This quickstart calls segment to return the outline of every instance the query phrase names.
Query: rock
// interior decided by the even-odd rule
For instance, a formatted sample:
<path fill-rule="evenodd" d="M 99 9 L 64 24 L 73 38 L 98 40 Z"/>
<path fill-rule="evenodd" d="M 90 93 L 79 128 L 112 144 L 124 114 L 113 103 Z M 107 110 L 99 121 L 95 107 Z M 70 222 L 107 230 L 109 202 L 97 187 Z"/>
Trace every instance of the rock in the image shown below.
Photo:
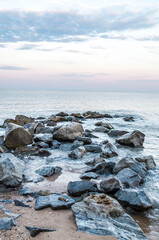
<path fill-rule="evenodd" d="M 119 137 L 128 133 L 128 131 L 121 130 L 117 130 L 113 129 L 109 131 L 108 134 L 110 137 Z"/>
<path fill-rule="evenodd" d="M 83 142 L 84 145 L 92 144 L 92 142 L 91 138 L 87 137 L 77 137 L 77 140 Z"/>
<path fill-rule="evenodd" d="M 29 226 L 25 226 L 26 229 L 30 232 L 30 236 L 33 237 L 37 236 L 40 232 L 52 232 L 57 230 L 55 229 L 44 228 Z"/>
<path fill-rule="evenodd" d="M 111 118 L 113 117 L 109 114 L 102 114 L 98 112 L 86 111 L 88 112 L 83 113 L 83 116 L 86 118 L 105 118 L 103 117 L 107 118 Z"/>
<path fill-rule="evenodd" d="M 15 205 L 18 206 L 23 207 L 30 208 L 30 206 L 26 204 L 25 204 L 22 202 L 18 200 L 14 200 Z"/>
<path fill-rule="evenodd" d="M 23 125 L 22 126 L 26 124 L 31 123 L 34 121 L 34 118 L 32 118 L 22 115 L 16 115 L 15 119 L 19 125 Z"/>
<path fill-rule="evenodd" d="M 101 144 L 105 145 L 110 142 L 107 140 L 105 140 L 101 142 Z"/>
<path fill-rule="evenodd" d="M 132 147 L 139 147 L 143 146 L 143 144 L 145 136 L 143 133 L 137 130 L 133 131 L 132 133 L 128 133 L 122 136 L 117 139 L 116 138 L 116 142 L 122 145 L 126 145 Z"/>
<path fill-rule="evenodd" d="M 49 177 L 57 173 L 60 173 L 62 169 L 62 168 L 56 166 L 56 167 L 51 166 L 47 165 L 45 166 L 43 166 L 37 169 L 35 172 L 41 176 L 45 177 Z"/>
<path fill-rule="evenodd" d="M 108 133 L 109 131 L 110 130 L 106 128 L 102 126 L 103 127 L 98 127 L 93 130 L 95 132 Z"/>
<path fill-rule="evenodd" d="M 115 194 L 115 197 L 122 202 L 125 206 L 129 206 L 130 207 L 136 211 L 144 211 L 150 209 L 148 208 L 152 208 L 152 202 L 145 192 L 143 190 L 133 189 L 123 189 L 119 191 Z"/>
<path fill-rule="evenodd" d="M 9 153 L 5 153 L 0 155 L 0 182 L 2 182 L 5 186 L 10 187 L 17 187 L 22 181 L 23 173 L 24 169 L 24 165 L 22 161 L 21 160 L 17 158 L 13 155 Z"/>
<path fill-rule="evenodd" d="M 48 120 L 46 125 L 49 126 L 54 127 L 52 126 L 56 126 L 56 123 L 54 121 Z"/>
<path fill-rule="evenodd" d="M 36 156 L 47 157 L 51 155 L 51 152 L 49 150 L 42 148 L 36 153 L 32 155 Z"/>
<path fill-rule="evenodd" d="M 37 142 L 36 145 L 41 148 L 49 148 L 50 147 L 49 144 L 48 144 L 44 142 Z"/>
<path fill-rule="evenodd" d="M 5 136 L 5 143 L 8 148 L 12 148 L 14 149 L 21 146 L 25 146 L 31 144 L 32 142 L 32 138 L 29 132 L 22 127 L 11 123 L 9 123 L 6 129 Z"/>
<path fill-rule="evenodd" d="M 59 116 L 64 117 L 69 115 L 65 112 L 61 112 L 55 115 Z"/>
<path fill-rule="evenodd" d="M 134 122 L 134 117 L 130 116 L 126 116 L 128 117 L 124 117 L 123 120 L 129 122 Z"/>
<path fill-rule="evenodd" d="M 91 167 L 91 165 L 95 166 L 97 164 L 101 163 L 105 163 L 106 162 L 104 158 L 98 157 L 95 158 L 90 160 L 89 160 L 85 162 L 86 165 L 90 165 Z"/>
<path fill-rule="evenodd" d="M 81 146 L 83 146 L 83 142 L 81 142 L 77 140 L 75 140 L 72 145 L 70 150 L 74 150 Z"/>
<path fill-rule="evenodd" d="M 52 143 L 52 148 L 55 149 L 59 149 L 61 145 L 61 143 L 56 140 L 53 140 Z"/>
<path fill-rule="evenodd" d="M 122 185 L 119 179 L 115 177 L 110 177 L 108 178 L 104 179 L 106 180 L 101 181 L 100 186 L 100 190 L 105 193 L 114 193 L 121 189 L 122 187 Z"/>
<path fill-rule="evenodd" d="M 37 146 L 30 145 L 32 146 L 28 145 L 30 146 L 22 146 L 15 149 L 15 153 L 26 155 L 33 155 L 38 153 L 39 149 L 39 147 Z"/>
<path fill-rule="evenodd" d="M 116 176 L 126 188 L 130 188 L 129 187 L 131 188 L 138 187 L 141 182 L 142 179 L 141 178 L 137 173 L 129 168 L 125 168 L 119 172 Z"/>
<path fill-rule="evenodd" d="M 18 193 L 21 195 L 27 196 L 28 195 L 32 195 L 33 193 L 34 192 L 26 187 L 22 187 L 24 188 L 19 189 Z"/>
<path fill-rule="evenodd" d="M 69 182 L 68 185 L 67 190 L 69 194 L 73 196 L 78 197 L 87 192 L 95 192 L 99 189 L 97 189 L 97 185 L 94 183 L 87 181 L 76 181 L 72 182 Z"/>
<path fill-rule="evenodd" d="M 0 218 L 0 230 L 11 230 L 13 226 L 16 226 L 16 223 L 12 220 L 14 219 L 6 217 L 4 218 Z"/>
<path fill-rule="evenodd" d="M 102 149 L 100 145 L 94 144 L 90 144 L 92 145 L 86 145 L 85 148 L 87 152 L 97 153 L 101 153 L 102 151 Z"/>
<path fill-rule="evenodd" d="M 101 163 L 95 165 L 95 166 L 88 170 L 85 171 L 88 172 L 94 172 L 101 175 L 107 175 L 105 176 L 112 174 L 113 172 L 113 171 L 115 164 L 114 162 L 103 162 Z"/>
<path fill-rule="evenodd" d="M 71 116 L 74 116 L 76 118 L 81 118 L 82 120 L 83 117 L 81 113 L 72 113 Z"/>
<path fill-rule="evenodd" d="M 3 153 L 4 153 L 4 151 L 2 147 L 0 147 L 0 154 Z"/>
<path fill-rule="evenodd" d="M 102 235 L 114 235 L 117 239 L 122 240 L 132 239 L 135 240 L 147 240 L 147 238 L 139 227 L 135 222 L 129 215 L 124 212 L 120 204 L 114 199 L 106 195 L 102 194 L 93 194 L 83 200 L 83 201 L 75 203 L 72 207 L 73 214 L 74 214 L 78 230 L 79 231 L 84 231 L 88 233 Z"/>
<path fill-rule="evenodd" d="M 53 194 L 52 194 L 48 196 L 39 196 L 36 201 L 35 206 L 35 210 L 40 210 L 45 208 L 50 207 L 54 210 L 67 209 L 71 207 L 75 202 L 72 198 L 67 195 Z"/>
<path fill-rule="evenodd" d="M 107 158 L 111 158 L 117 156 L 118 156 L 118 151 L 116 147 L 116 146 L 111 143 L 107 143 L 105 147 L 104 146 L 104 150 L 101 154 L 100 157 Z"/>
<path fill-rule="evenodd" d="M 34 138 L 34 141 L 37 142 L 43 142 L 50 145 L 52 144 L 53 136 L 52 134 L 46 134 L 48 133 L 44 134 L 36 134 Z"/>
<path fill-rule="evenodd" d="M 49 127 L 41 126 L 43 127 L 39 126 L 38 126 L 35 131 L 37 135 L 38 134 L 52 134 L 53 133 L 53 129 Z"/>
<path fill-rule="evenodd" d="M 66 124 L 68 125 L 63 126 L 58 130 L 54 133 L 53 137 L 55 140 L 62 141 L 72 141 L 77 140 L 75 139 L 79 136 L 82 136 L 83 132 L 84 132 L 83 127 L 81 124 L 77 123 L 69 123 L 71 124 Z"/>
<path fill-rule="evenodd" d="M 149 170 L 153 170 L 156 166 L 156 164 L 154 160 L 153 156 L 149 155 L 151 156 L 141 156 L 134 159 L 137 161 L 143 163 L 146 165 L 146 169 Z"/>
<path fill-rule="evenodd" d="M 67 155 L 72 159 L 80 159 L 86 154 L 86 150 L 85 149 L 83 146 L 78 147 L 76 150 L 74 150 L 70 153 Z"/>
<path fill-rule="evenodd" d="M 113 170 L 113 171 L 115 174 L 119 172 L 123 169 L 125 168 L 129 168 L 134 171 L 142 178 L 144 178 L 147 172 L 145 164 L 137 161 L 130 157 L 124 157 L 126 158 L 122 158 L 115 166 Z"/>
<path fill-rule="evenodd" d="M 95 123 L 95 126 L 97 126 L 106 127 L 104 128 L 111 130 L 109 129 L 113 129 L 113 126 L 109 123 L 103 123 L 102 121 L 98 121 L 100 122 Z"/>
<path fill-rule="evenodd" d="M 89 173 L 85 173 L 80 176 L 81 179 L 94 179 L 98 178 L 98 174 L 97 174 L 93 172 L 87 172 Z"/>
<path fill-rule="evenodd" d="M 59 116 L 54 115 L 50 116 L 48 120 L 50 120 L 56 122 L 60 122 L 67 121 L 67 118 L 62 116 Z"/>

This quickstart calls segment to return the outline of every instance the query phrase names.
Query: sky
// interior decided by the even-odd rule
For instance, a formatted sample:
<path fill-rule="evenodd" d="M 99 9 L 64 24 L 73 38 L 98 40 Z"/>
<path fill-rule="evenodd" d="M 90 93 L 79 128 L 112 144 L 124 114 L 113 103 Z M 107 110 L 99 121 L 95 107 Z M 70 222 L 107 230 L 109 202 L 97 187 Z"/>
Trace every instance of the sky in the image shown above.
<path fill-rule="evenodd" d="M 113 0 L 109 1 L 105 0 L 82 0 L 78 1 L 66 0 L 0 0 L 0 88 L 12 88 L 19 89 L 23 88 L 52 89 L 64 89 L 71 90 L 75 89 L 84 90 L 136 90 L 159 91 L 159 2 L 156 0 Z"/>

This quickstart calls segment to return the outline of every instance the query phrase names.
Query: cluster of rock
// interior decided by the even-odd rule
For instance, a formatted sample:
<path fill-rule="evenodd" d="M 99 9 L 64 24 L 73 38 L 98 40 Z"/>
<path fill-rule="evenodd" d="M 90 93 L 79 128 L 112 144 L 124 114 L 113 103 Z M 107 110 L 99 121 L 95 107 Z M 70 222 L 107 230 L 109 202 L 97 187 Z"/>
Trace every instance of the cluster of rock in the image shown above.
<path fill-rule="evenodd" d="M 24 173 L 25 165 L 24 156 L 34 156 L 47 157 L 51 155 L 51 151 L 59 148 L 69 142 L 71 145 L 68 151 L 68 158 L 74 160 L 83 159 L 86 154 L 95 154 L 95 157 L 86 162 L 87 169 L 80 177 L 82 181 L 69 182 L 67 189 L 68 195 L 64 195 L 52 193 L 44 194 L 46 196 L 41 196 L 37 195 L 28 189 L 22 188 L 20 194 L 33 196 L 36 197 L 35 210 L 39 210 L 50 206 L 53 210 L 72 208 L 75 217 L 78 230 L 84 231 L 95 234 L 106 235 L 113 235 L 122 240 L 126 239 L 141 240 L 147 239 L 143 232 L 135 222 L 123 209 L 119 203 L 120 201 L 128 210 L 139 211 L 144 211 L 153 207 L 153 203 L 146 193 L 142 190 L 138 188 L 143 182 L 148 171 L 154 169 L 156 165 L 152 156 L 126 157 L 119 159 L 120 155 L 118 146 L 124 146 L 132 148 L 142 148 L 143 146 L 145 135 L 141 132 L 137 130 L 130 132 L 114 129 L 112 125 L 106 122 L 99 121 L 95 123 L 96 128 L 92 131 L 85 129 L 82 124 L 87 119 L 101 119 L 112 118 L 112 115 L 89 111 L 82 114 L 78 113 L 73 113 L 69 115 L 63 112 L 51 116 L 47 119 L 41 118 L 35 119 L 20 115 L 13 119 L 6 119 L 3 125 L 5 129 L 5 136 L 0 138 L 0 182 L 6 187 L 16 187 L 28 179 Z M 49 163 L 43 166 L 39 166 L 35 171 L 41 181 L 46 177 L 61 173 L 62 169 Z M 98 137 L 93 133 L 102 133 L 106 134 L 114 140 L 114 144 L 106 140 L 100 144 L 93 141 Z M 4 228 L 7 218 L 0 219 L 0 220 L 0 229 L 11 229 L 15 224 L 13 217 L 8 219 L 8 227 Z M 134 121 L 133 117 L 124 118 L 125 121 Z M 44 231 L 49 229 L 42 229 L 40 230 L 34 229 L 36 235 L 36 232 Z M 95 182 L 85 180 L 99 179 Z M 113 199 L 108 194 L 114 195 Z"/>

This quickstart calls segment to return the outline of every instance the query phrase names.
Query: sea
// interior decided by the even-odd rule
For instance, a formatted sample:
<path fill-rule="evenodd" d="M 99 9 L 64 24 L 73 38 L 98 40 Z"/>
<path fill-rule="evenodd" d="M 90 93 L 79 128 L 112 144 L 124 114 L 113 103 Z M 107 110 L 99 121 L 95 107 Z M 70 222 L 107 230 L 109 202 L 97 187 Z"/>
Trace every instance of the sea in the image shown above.
<path fill-rule="evenodd" d="M 134 216 L 135 219 L 147 235 L 150 240 L 159 240 L 159 92 L 124 92 L 94 91 L 83 91 L 49 90 L 0 90 L 0 126 L 6 118 L 14 118 L 17 114 L 21 114 L 32 117 L 48 117 L 61 111 L 69 113 L 78 112 L 82 113 L 86 111 L 97 111 L 103 113 L 108 113 L 115 117 L 108 120 L 116 129 L 124 129 L 130 131 L 135 129 L 139 130 L 145 134 L 145 139 L 144 148 L 141 153 L 143 155 L 153 155 L 157 166 L 155 170 L 149 172 L 146 177 L 146 180 L 142 187 L 149 196 L 150 196 L 154 203 L 154 208 L 140 216 Z M 122 119 L 126 116 L 133 116 L 135 120 L 134 122 L 126 122 Z"/>

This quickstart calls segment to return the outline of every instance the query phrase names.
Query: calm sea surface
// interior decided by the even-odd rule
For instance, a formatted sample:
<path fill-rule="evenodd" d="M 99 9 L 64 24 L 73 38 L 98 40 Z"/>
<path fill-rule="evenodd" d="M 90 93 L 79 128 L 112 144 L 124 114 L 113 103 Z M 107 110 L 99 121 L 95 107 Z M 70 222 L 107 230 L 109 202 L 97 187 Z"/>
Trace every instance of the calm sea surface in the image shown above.
<path fill-rule="evenodd" d="M 5 118 L 14 118 L 16 114 L 22 114 L 34 117 L 43 116 L 47 117 L 54 113 L 57 113 L 61 111 L 65 111 L 69 113 L 74 112 L 82 112 L 90 110 L 102 112 L 120 116 L 109 120 L 117 129 L 124 129 L 129 130 L 137 129 L 145 133 L 146 137 L 144 145 L 143 155 L 153 155 L 157 164 L 157 167 L 155 171 L 150 171 L 146 178 L 146 183 L 142 186 L 154 201 L 155 205 L 155 209 L 151 210 L 142 217 L 136 217 L 136 219 L 147 234 L 150 240 L 159 240 L 159 93 L 145 92 L 147 93 L 133 92 L 98 92 L 76 91 L 66 91 L 48 90 L 43 91 L 39 90 L 29 91 L 12 91 L 0 90 L 0 124 L 2 124 Z M 124 122 L 122 117 L 126 115 L 133 115 L 135 119 L 135 123 Z"/>

